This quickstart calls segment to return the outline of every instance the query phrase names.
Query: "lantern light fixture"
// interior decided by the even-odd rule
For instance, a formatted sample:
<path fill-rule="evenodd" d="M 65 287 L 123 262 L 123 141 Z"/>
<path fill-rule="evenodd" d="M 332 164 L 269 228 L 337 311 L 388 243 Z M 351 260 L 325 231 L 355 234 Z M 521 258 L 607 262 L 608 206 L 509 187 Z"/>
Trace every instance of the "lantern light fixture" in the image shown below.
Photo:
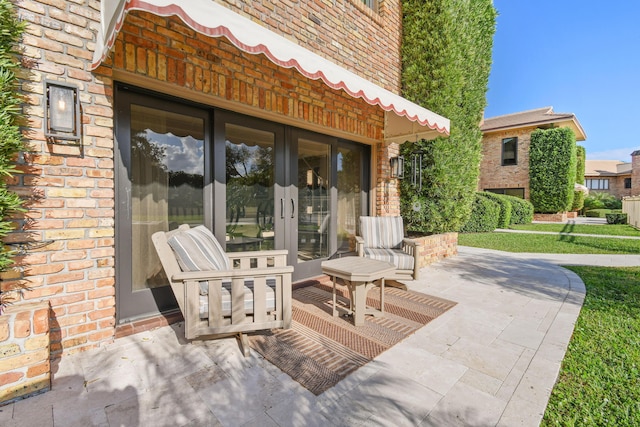
<path fill-rule="evenodd" d="M 79 141 L 81 125 L 80 120 L 80 111 L 78 89 L 76 85 L 63 82 L 45 80 L 45 109 L 44 113 L 45 135 L 48 138 L 58 140 L 68 140 Z"/>
<path fill-rule="evenodd" d="M 391 177 L 401 179 L 404 177 L 404 156 L 398 156 L 396 157 L 390 157 L 390 165 Z"/>

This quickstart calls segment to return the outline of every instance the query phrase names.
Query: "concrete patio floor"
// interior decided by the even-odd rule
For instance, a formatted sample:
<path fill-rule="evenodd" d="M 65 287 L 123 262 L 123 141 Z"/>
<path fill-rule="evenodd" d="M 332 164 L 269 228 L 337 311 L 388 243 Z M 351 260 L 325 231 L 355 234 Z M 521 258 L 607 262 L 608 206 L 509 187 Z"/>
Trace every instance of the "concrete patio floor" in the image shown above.
<path fill-rule="evenodd" d="M 554 264 L 547 254 L 544 260 L 501 252 L 460 247 L 459 255 L 425 268 L 419 281 L 407 282 L 410 289 L 456 301 L 455 307 L 319 396 L 315 396 L 254 352 L 247 358 L 243 358 L 235 339 L 186 342 L 179 324 L 119 339 L 99 349 L 65 357 L 53 366 L 53 387 L 51 391 L 0 408 L 0 426 L 341 426 L 373 425 L 390 426 L 536 426 L 540 423 L 584 297 L 584 284 L 575 274 Z M 576 256 L 573 263 L 611 263 L 611 256 L 599 260 Z M 622 265 L 640 265 L 640 256 L 621 260 Z"/>

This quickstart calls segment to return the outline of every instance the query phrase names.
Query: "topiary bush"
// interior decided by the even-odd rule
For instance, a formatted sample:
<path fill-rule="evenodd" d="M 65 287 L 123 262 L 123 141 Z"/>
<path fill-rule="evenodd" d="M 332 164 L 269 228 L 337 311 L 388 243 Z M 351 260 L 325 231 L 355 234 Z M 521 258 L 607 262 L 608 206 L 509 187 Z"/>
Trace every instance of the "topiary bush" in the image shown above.
<path fill-rule="evenodd" d="M 576 179 L 576 150 L 575 135 L 570 128 L 553 128 L 549 129 L 537 129 L 531 133 L 529 155 L 530 199 L 537 213 L 555 213 L 569 210 L 572 206 Z"/>
<path fill-rule="evenodd" d="M 592 209 L 588 211 L 585 212 L 585 216 L 588 217 L 601 218 L 605 218 L 607 214 L 613 213 L 612 212 L 612 210 L 603 208 L 601 209 Z"/>
<path fill-rule="evenodd" d="M 479 173 L 482 134 L 479 127 L 486 104 L 486 94 L 492 58 L 493 36 L 495 32 L 496 12 L 492 0 L 478 0 L 463 2 L 456 0 L 402 0 L 402 94 L 408 99 L 450 119 L 451 123 L 450 136 L 428 141 L 407 142 L 401 146 L 401 153 L 408 161 L 415 155 L 422 156 L 422 187 L 413 185 L 409 179 L 402 180 L 400 189 L 401 212 L 408 231 L 420 233 L 438 233 L 459 230 L 471 214 Z M 404 171 L 411 177 L 411 160 Z"/>
<path fill-rule="evenodd" d="M 586 151 L 583 146 L 577 145 L 576 148 L 576 183 L 579 184 L 584 185 L 585 166 L 586 158 Z M 571 211 L 580 211 L 584 206 L 585 192 L 578 190 L 574 190 L 574 197 L 573 202 L 571 207 Z"/>
<path fill-rule="evenodd" d="M 498 194 L 489 192 L 484 192 L 485 197 L 488 197 L 499 205 L 500 209 L 497 228 L 507 228 L 511 224 L 512 208 L 511 202 L 507 199 L 505 195 Z"/>
<path fill-rule="evenodd" d="M 489 197 L 488 198 L 484 192 L 477 192 L 472 207 L 472 212 L 470 218 L 463 226 L 460 231 L 464 233 L 475 232 L 487 232 L 494 231 L 498 226 L 498 219 L 500 215 L 500 206 L 495 200 Z"/>
<path fill-rule="evenodd" d="M 511 215 L 511 220 L 510 224 L 516 225 L 519 224 L 530 224 L 533 220 L 534 212 L 534 208 L 532 204 L 527 200 L 512 196 L 503 196 L 508 199 L 511 203 L 512 208 Z"/>
<path fill-rule="evenodd" d="M 4 239 L 13 229 L 12 215 L 22 211 L 22 200 L 16 193 L 9 190 L 7 182 L 17 172 L 15 165 L 17 154 L 25 149 L 18 122 L 22 119 L 21 100 L 18 94 L 18 80 L 15 72 L 19 65 L 16 48 L 26 24 L 17 19 L 13 6 L 10 1 L 0 0 L 0 240 Z M 0 272 L 5 270 L 11 266 L 14 252 L 3 245 L 0 249 Z M 7 294 L 0 289 L 0 314 L 7 301 Z"/>

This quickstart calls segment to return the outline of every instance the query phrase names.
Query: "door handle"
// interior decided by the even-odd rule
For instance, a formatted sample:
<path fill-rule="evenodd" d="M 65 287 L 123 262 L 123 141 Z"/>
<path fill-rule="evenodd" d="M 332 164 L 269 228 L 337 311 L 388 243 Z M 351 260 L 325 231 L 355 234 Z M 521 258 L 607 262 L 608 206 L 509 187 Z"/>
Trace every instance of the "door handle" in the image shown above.
<path fill-rule="evenodd" d="M 285 209 L 284 206 L 284 200 L 282 197 L 280 201 L 281 209 L 281 219 L 283 219 L 285 218 L 284 209 Z"/>
<path fill-rule="evenodd" d="M 291 218 L 294 218 L 295 212 L 295 203 L 293 198 L 291 198 Z"/>

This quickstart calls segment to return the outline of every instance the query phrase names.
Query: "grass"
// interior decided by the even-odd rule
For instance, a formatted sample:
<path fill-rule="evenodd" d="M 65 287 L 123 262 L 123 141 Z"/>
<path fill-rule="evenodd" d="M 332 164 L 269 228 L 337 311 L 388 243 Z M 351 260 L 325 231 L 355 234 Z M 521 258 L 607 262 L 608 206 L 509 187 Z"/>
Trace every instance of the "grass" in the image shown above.
<path fill-rule="evenodd" d="M 553 390 L 541 426 L 600 426 L 604 425 L 631 426 L 640 426 L 640 267 L 624 268 L 589 267 L 567 267 L 579 275 L 586 285 L 586 297 L 560 371 L 558 380 Z"/>
<path fill-rule="evenodd" d="M 516 225 L 508 227 L 515 230 L 525 230 L 551 232 L 557 232 L 583 234 L 605 235 L 628 236 L 635 236 L 640 237 L 640 230 L 637 230 L 628 225 L 618 224 L 597 225 L 579 224 L 544 224 L 534 223 L 536 224 Z"/>
<path fill-rule="evenodd" d="M 567 236 L 490 232 L 492 233 L 479 233 L 459 234 L 458 239 L 458 245 L 485 248 L 513 252 L 548 253 L 575 254 L 640 254 L 640 240 L 630 239 L 622 239 L 595 237 Z"/>

